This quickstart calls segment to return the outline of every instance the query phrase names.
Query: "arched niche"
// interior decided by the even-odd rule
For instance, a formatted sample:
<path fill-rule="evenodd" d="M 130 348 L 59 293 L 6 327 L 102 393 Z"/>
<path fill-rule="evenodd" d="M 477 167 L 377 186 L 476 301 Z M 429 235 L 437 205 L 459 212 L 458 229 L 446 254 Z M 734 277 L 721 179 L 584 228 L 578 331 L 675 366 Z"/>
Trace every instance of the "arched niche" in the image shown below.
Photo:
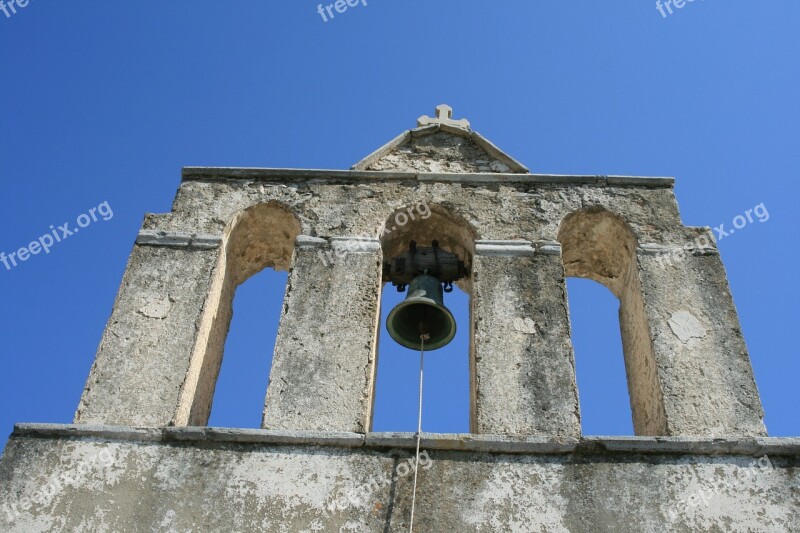
<path fill-rule="evenodd" d="M 381 245 L 384 261 L 388 261 L 406 252 L 411 241 L 415 241 L 422 246 L 430 246 L 435 239 L 443 250 L 457 255 L 469 269 L 474 255 L 476 235 L 474 230 L 466 220 L 443 207 L 424 203 L 410 204 L 396 209 L 386 220 L 380 232 Z M 458 281 L 458 285 L 468 294 L 471 288 L 470 277 Z"/>
<path fill-rule="evenodd" d="M 571 213 L 565 217 L 559 227 L 558 239 L 561 244 L 565 276 L 587 278 L 605 285 L 620 301 L 619 317 L 628 386 L 635 433 L 639 435 L 665 435 L 667 430 L 663 401 L 642 294 L 636 252 L 638 243 L 635 234 L 623 218 L 602 208 L 590 208 Z"/>
<path fill-rule="evenodd" d="M 470 305 L 472 288 L 471 277 L 455 282 L 458 288 L 451 295 L 445 294 L 445 303 L 457 318 L 457 335 L 452 344 L 426 357 L 425 394 L 426 412 L 434 414 L 446 410 L 454 416 L 448 421 L 424 419 L 424 431 L 455 432 L 469 431 L 474 410 L 474 385 L 472 311 Z M 475 247 L 475 231 L 467 221 L 442 206 L 421 204 L 408 204 L 393 210 L 379 230 L 383 260 L 388 263 L 392 258 L 406 253 L 412 239 L 420 246 L 430 246 L 435 239 L 443 250 L 457 255 L 469 270 L 472 263 Z M 397 386 L 397 374 L 392 374 L 390 384 L 385 364 L 397 365 L 399 356 L 386 343 L 391 341 L 382 317 L 380 326 L 378 358 L 372 398 L 372 416 L 384 401 L 394 403 L 394 418 L 401 405 L 416 417 L 418 357 L 409 351 L 401 357 L 404 365 L 401 375 L 408 371 L 406 386 Z M 389 301 L 404 298 L 408 294 L 394 295 L 395 289 L 387 282 L 381 295 L 381 316 L 385 317 Z M 380 431 L 398 431 L 412 428 L 382 427 Z M 461 414 L 466 414 L 465 427 L 460 426 Z M 452 430 L 453 425 L 460 427 L 458 431 Z M 449 393 L 441 394 L 445 389 Z"/>
<path fill-rule="evenodd" d="M 252 276 L 266 268 L 288 270 L 291 265 L 296 237 L 301 233 L 301 224 L 289 208 L 278 202 L 273 201 L 252 206 L 238 213 L 229 221 L 224 232 L 220 253 L 198 328 L 198 334 L 189 371 L 182 389 L 175 425 L 205 425 L 208 420 L 232 315 L 233 298 L 237 287 Z"/>

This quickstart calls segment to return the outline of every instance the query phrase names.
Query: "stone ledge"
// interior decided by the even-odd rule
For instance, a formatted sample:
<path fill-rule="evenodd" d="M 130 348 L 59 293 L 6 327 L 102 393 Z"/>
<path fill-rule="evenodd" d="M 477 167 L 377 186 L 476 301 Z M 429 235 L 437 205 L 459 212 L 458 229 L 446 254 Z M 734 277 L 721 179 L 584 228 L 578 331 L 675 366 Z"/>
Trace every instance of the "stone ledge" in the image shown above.
<path fill-rule="evenodd" d="M 357 236 L 335 236 L 327 238 L 322 238 L 303 235 L 297 235 L 295 242 L 297 247 L 304 250 L 323 249 L 329 248 L 337 252 L 342 252 L 355 254 L 362 253 L 375 253 L 381 250 L 381 244 L 379 239 L 373 237 Z"/>
<path fill-rule="evenodd" d="M 352 181 L 379 180 L 414 180 L 422 182 L 455 182 L 480 184 L 513 183 L 540 185 L 586 185 L 658 188 L 674 188 L 674 178 L 666 177 L 614 176 L 580 175 L 525 174 L 515 173 L 475 173 L 455 174 L 345 170 L 261 168 L 210 167 L 183 167 L 182 172 L 182 181 L 275 180 L 307 180 L 322 179 Z"/>
<path fill-rule="evenodd" d="M 475 240 L 475 251 L 476 255 L 485 256 L 507 256 L 511 257 L 528 256 L 533 256 L 535 253 L 533 242 L 521 240 L 517 241 L 503 240 Z"/>
<path fill-rule="evenodd" d="M 331 248 L 335 251 L 350 253 L 375 253 L 381 250 L 381 244 L 379 239 L 371 237 L 355 236 L 334 236 L 329 239 Z"/>
<path fill-rule="evenodd" d="M 222 236 L 206 234 L 196 234 L 181 232 L 172 232 L 146 229 L 139 232 L 136 241 L 136 245 L 153 246 L 176 247 L 183 247 L 203 249 L 215 249 L 219 247 L 222 241 Z"/>
<path fill-rule="evenodd" d="M 537 253 L 545 255 L 553 255 L 562 256 L 562 247 L 560 242 L 556 241 L 537 241 L 535 244 Z"/>
<path fill-rule="evenodd" d="M 589 455 L 598 453 L 616 455 L 642 454 L 647 455 L 697 455 L 720 456 L 763 455 L 800 457 L 800 438 L 749 437 L 733 438 L 675 437 L 594 437 L 554 439 L 532 436 L 422 433 L 421 443 L 424 448 L 434 450 L 479 452 L 484 453 L 546 455 L 561 454 Z M 139 442 L 163 442 L 276 445 L 322 446 L 377 449 L 393 448 L 412 449 L 417 445 L 415 433 L 394 432 L 365 434 L 341 432 L 303 431 L 287 431 L 198 427 L 137 428 L 130 427 L 63 424 L 16 424 L 11 437 L 54 438 L 73 438 Z"/>
<path fill-rule="evenodd" d="M 602 451 L 615 453 L 705 455 L 751 455 L 800 456 L 800 438 L 794 437 L 781 438 L 769 437 L 713 438 L 691 437 L 589 437 L 581 439 L 579 447 L 588 450 L 598 449 Z"/>
<path fill-rule="evenodd" d="M 688 254 L 697 256 L 710 255 L 719 255 L 718 249 L 711 246 L 696 246 L 691 244 L 688 246 L 665 245 L 654 243 L 642 243 L 638 245 L 637 251 L 646 255 L 659 255 L 682 254 Z"/>
<path fill-rule="evenodd" d="M 364 434 L 342 432 L 285 431 L 223 428 L 200 427 L 182 427 L 162 429 L 164 440 L 187 442 L 209 442 L 232 443 L 311 445 L 333 446 L 340 447 L 362 447 L 365 442 Z"/>
<path fill-rule="evenodd" d="M 562 252 L 562 248 L 560 243 L 556 241 L 536 241 L 534 242 L 522 240 L 475 240 L 475 254 L 479 256 L 492 257 L 520 257 L 533 256 L 537 254 L 548 255 L 555 255 L 560 256 Z"/>
<path fill-rule="evenodd" d="M 302 249 L 320 249 L 328 246 L 328 240 L 322 238 L 304 235 L 297 235 L 295 242 L 296 246 Z"/>
<path fill-rule="evenodd" d="M 14 427 L 11 437 L 20 436 L 42 438 L 60 437 L 65 438 L 97 438 L 109 440 L 150 442 L 163 440 L 163 428 L 140 428 L 124 426 L 109 426 L 73 424 L 18 423 Z"/>
<path fill-rule="evenodd" d="M 574 452 L 579 442 L 577 439 L 566 438 L 562 440 L 555 440 L 546 437 L 462 434 L 439 434 L 422 432 L 421 447 L 430 450 L 462 451 L 492 453 L 535 454 L 566 454 Z M 366 435 L 365 443 L 367 447 L 376 448 L 395 448 L 416 449 L 416 433 L 388 432 L 386 433 L 371 433 Z"/>

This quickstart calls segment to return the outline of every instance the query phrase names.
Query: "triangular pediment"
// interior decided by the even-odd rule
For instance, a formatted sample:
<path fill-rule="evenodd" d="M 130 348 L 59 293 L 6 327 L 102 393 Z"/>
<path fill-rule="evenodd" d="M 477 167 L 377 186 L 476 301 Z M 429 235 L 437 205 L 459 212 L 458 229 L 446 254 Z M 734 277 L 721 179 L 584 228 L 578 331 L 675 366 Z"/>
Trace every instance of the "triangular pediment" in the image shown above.
<path fill-rule="evenodd" d="M 351 168 L 355 170 L 363 170 L 397 172 L 438 173 L 528 173 L 528 169 L 520 163 L 506 154 L 478 133 L 469 129 L 468 122 L 447 120 L 453 124 L 439 123 L 437 119 L 421 118 L 419 123 L 434 122 L 405 132 L 365 158 Z"/>

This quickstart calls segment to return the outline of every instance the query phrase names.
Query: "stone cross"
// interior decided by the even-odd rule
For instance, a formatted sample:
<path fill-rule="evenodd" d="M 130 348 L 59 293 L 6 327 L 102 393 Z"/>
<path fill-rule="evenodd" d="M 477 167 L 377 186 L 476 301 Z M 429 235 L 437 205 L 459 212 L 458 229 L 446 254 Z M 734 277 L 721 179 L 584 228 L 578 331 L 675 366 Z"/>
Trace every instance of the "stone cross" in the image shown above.
<path fill-rule="evenodd" d="M 458 127 L 464 129 L 470 129 L 470 124 L 468 120 L 464 119 L 456 120 L 452 119 L 453 111 L 451 107 L 445 104 L 443 104 L 436 107 L 436 118 L 432 118 L 425 115 L 418 119 L 418 126 L 420 127 L 437 124 L 443 124 Z"/>

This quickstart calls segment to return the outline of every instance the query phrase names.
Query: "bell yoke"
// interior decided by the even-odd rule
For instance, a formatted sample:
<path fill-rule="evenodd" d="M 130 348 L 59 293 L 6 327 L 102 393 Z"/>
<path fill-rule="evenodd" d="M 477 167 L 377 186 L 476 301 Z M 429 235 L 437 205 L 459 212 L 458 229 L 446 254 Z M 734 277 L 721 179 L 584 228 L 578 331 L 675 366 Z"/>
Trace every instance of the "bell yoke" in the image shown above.
<path fill-rule="evenodd" d="M 422 346 L 422 336 L 426 341 L 424 345 L 426 350 L 435 350 L 448 344 L 454 338 L 456 331 L 456 323 L 452 314 L 443 303 L 443 292 L 452 292 L 452 283 L 468 275 L 464 262 L 459 260 L 458 256 L 440 249 L 438 242 L 434 240 L 431 247 L 418 247 L 415 241 L 411 241 L 408 252 L 404 255 L 396 257 L 384 266 L 384 281 L 391 281 L 401 293 L 408 287 L 408 297 L 391 311 L 387 319 L 387 328 L 392 338 L 401 345 L 409 349 L 420 350 Z"/>

